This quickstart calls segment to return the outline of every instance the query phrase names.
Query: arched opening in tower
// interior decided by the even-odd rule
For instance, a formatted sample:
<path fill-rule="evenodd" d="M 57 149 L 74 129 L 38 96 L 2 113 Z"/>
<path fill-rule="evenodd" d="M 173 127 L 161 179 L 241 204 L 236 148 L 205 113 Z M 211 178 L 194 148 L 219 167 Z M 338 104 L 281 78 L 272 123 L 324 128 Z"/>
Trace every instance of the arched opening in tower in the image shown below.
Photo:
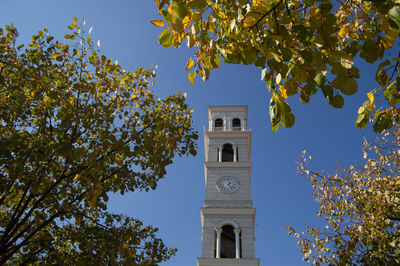
<path fill-rule="evenodd" d="M 225 144 L 223 145 L 222 154 L 222 162 L 233 162 L 234 160 L 234 155 L 233 148 L 231 144 Z"/>
<path fill-rule="evenodd" d="M 230 225 L 226 225 L 222 227 L 221 239 L 221 243 L 220 258 L 235 258 L 236 254 L 235 247 L 235 240 L 234 227 Z"/>
<path fill-rule="evenodd" d="M 222 130 L 223 126 L 223 120 L 219 118 L 218 117 L 215 121 L 215 122 L 214 126 L 215 130 Z"/>
<path fill-rule="evenodd" d="M 233 130 L 241 130 L 241 122 L 239 118 L 234 118 L 232 122 L 233 128 Z"/>

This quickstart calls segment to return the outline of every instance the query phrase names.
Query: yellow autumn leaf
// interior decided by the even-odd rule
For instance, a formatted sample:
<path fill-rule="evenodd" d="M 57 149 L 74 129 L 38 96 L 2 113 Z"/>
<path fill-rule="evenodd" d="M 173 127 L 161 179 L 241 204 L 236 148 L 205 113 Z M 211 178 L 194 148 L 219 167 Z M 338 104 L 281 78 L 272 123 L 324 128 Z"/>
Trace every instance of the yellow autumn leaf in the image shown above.
<path fill-rule="evenodd" d="M 189 15 L 185 17 L 182 21 L 184 31 L 191 23 L 192 21 L 191 17 L 193 16 L 191 16 L 192 12 L 189 12 Z"/>
<path fill-rule="evenodd" d="M 243 22 L 244 27 L 247 28 L 253 27 L 256 24 L 260 17 L 260 15 L 259 13 L 251 12 L 247 14 Z"/>
<path fill-rule="evenodd" d="M 226 54 L 233 54 L 233 51 L 231 49 L 225 48 L 224 51 Z"/>
<path fill-rule="evenodd" d="M 367 95 L 371 103 L 371 105 L 374 101 L 374 95 L 372 91 L 368 93 L 367 94 Z"/>
<path fill-rule="evenodd" d="M 76 174 L 74 178 L 74 180 L 77 180 L 79 178 L 79 174 Z"/>
<path fill-rule="evenodd" d="M 340 28 L 338 35 L 342 40 L 348 33 L 348 27 L 349 23 L 348 23 L 344 25 Z"/>
<path fill-rule="evenodd" d="M 312 7 L 309 12 L 309 14 L 313 17 L 317 16 L 319 13 L 319 9 L 316 7 Z"/>
<path fill-rule="evenodd" d="M 253 4 L 252 8 L 260 11 L 263 13 L 268 12 L 270 8 L 269 9 L 268 1 L 262 0 L 254 0 L 253 3 Z"/>
<path fill-rule="evenodd" d="M 152 24 L 158 27 L 163 27 L 164 25 L 164 20 L 153 20 L 149 22 L 153 23 Z"/>
<path fill-rule="evenodd" d="M 383 46 L 386 50 L 391 48 L 392 47 L 394 43 L 396 38 L 398 37 L 398 33 L 394 31 L 390 30 L 385 34 L 387 35 L 383 37 L 381 41 Z"/>
<path fill-rule="evenodd" d="M 361 106 L 358 111 L 358 115 L 359 114 L 363 113 L 365 109 L 364 106 Z"/>
<path fill-rule="evenodd" d="M 187 72 L 194 64 L 194 62 L 192 58 L 190 57 L 185 68 Z"/>
<path fill-rule="evenodd" d="M 277 102 L 282 102 L 282 101 L 278 94 L 273 90 L 272 93 L 272 98 Z"/>
<path fill-rule="evenodd" d="M 280 84 L 279 83 L 279 88 L 280 94 L 284 99 L 288 98 L 288 96 L 286 88 Z"/>
<path fill-rule="evenodd" d="M 118 165 L 122 165 L 123 164 L 123 160 L 120 156 L 116 155 L 115 157 L 115 161 L 116 161 Z"/>
<path fill-rule="evenodd" d="M 279 64 L 281 61 L 279 57 L 278 54 L 274 53 L 276 52 L 271 52 L 271 53 L 273 56 L 276 62 L 277 61 Z"/>
<path fill-rule="evenodd" d="M 270 51 L 272 50 L 268 51 L 265 53 L 265 55 L 267 58 L 274 57 L 275 61 L 277 61 L 279 64 L 281 61 L 278 54 L 274 51 Z"/>

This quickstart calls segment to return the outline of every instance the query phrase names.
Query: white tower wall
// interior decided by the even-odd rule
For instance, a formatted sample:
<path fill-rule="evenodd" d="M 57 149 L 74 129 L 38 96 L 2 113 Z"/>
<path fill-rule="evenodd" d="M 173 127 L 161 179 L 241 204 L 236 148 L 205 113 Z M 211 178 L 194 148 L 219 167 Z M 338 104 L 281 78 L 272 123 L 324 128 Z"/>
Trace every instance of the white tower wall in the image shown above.
<path fill-rule="evenodd" d="M 204 134 L 205 152 L 205 180 L 206 192 L 204 206 L 201 210 L 202 232 L 202 255 L 197 260 L 197 266 L 226 266 L 230 265 L 253 266 L 259 266 L 259 259 L 255 258 L 254 238 L 255 216 L 255 210 L 252 206 L 250 184 L 251 186 L 251 165 L 250 161 L 251 131 L 247 129 L 247 106 L 217 106 L 208 108 L 209 128 Z M 234 231 L 234 241 L 230 238 L 233 234 Z M 228 144 L 228 148 L 224 148 L 224 144 Z M 226 244 L 227 238 L 231 244 Z"/>

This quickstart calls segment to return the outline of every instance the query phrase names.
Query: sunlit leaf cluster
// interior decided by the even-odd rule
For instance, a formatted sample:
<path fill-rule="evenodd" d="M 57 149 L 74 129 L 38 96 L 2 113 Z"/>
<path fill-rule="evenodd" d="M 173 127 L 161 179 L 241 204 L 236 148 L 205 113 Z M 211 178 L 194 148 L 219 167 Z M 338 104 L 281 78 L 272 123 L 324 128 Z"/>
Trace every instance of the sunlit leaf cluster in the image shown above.
<path fill-rule="evenodd" d="M 308 226 L 305 232 L 299 233 L 289 226 L 289 234 L 297 238 L 304 260 L 319 264 L 350 265 L 400 265 L 400 168 L 399 164 L 400 156 L 400 130 L 397 124 L 389 133 L 385 130 L 385 134 L 374 143 L 363 142 L 364 161 L 361 166 L 357 167 L 352 166 L 334 175 L 330 175 L 323 172 L 314 172 L 308 168 L 305 154 L 303 154 L 299 167 L 299 173 L 306 176 L 311 182 L 314 190 L 313 194 L 319 205 L 318 216 L 322 218 L 324 226 L 320 227 Z"/>
<path fill-rule="evenodd" d="M 155 75 L 153 70 L 140 68 L 132 72 L 124 70 L 117 62 L 101 54 L 98 48 L 101 42 L 92 40 L 90 32 L 75 17 L 63 44 L 55 39 L 46 29 L 33 36 L 30 45 L 17 45 L 17 29 L 11 25 L 0 30 L 0 264 L 7 263 L 14 265 L 33 263 L 37 264 L 102 265 L 128 264 L 133 265 L 154 265 L 169 258 L 176 250 L 167 248 L 155 235 L 157 229 L 143 225 L 139 220 L 106 212 L 109 193 L 123 193 L 138 190 L 155 189 L 159 180 L 166 174 L 166 169 L 176 155 L 196 154 L 195 140 L 197 135 L 192 128 L 191 109 L 185 102 L 185 96 L 179 93 L 159 100 L 151 89 Z"/>
<path fill-rule="evenodd" d="M 269 109 L 273 130 L 276 131 L 281 123 L 285 127 L 292 127 L 296 120 L 287 102 L 288 97 L 297 95 L 302 103 L 308 103 L 311 96 L 320 90 L 330 105 L 336 108 L 343 108 L 345 95 L 354 95 L 358 89 L 359 70 L 355 63 L 355 59 L 377 65 L 376 79 L 381 88 L 363 88 L 366 94 L 370 92 L 377 97 L 383 94 L 381 106 L 376 107 L 369 97 L 360 112 L 355 125 L 361 128 L 365 127 L 370 119 L 375 120 L 374 129 L 377 133 L 391 127 L 393 122 L 400 119 L 398 112 L 399 96 L 398 68 L 399 56 L 393 47 L 400 31 L 400 2 L 392 0 L 374 1 L 288 0 L 154 0 L 163 19 L 151 21 L 157 27 L 166 27 L 159 36 L 159 43 L 165 47 L 178 47 L 185 42 L 188 47 L 197 49 L 193 58 L 189 59 L 186 70 L 190 71 L 188 77 L 192 85 L 197 73 L 205 82 L 208 78 L 211 70 L 219 67 L 222 60 L 227 63 L 253 65 L 261 70 L 261 75 L 272 95 Z M 397 54 L 392 55 L 388 50 Z"/>

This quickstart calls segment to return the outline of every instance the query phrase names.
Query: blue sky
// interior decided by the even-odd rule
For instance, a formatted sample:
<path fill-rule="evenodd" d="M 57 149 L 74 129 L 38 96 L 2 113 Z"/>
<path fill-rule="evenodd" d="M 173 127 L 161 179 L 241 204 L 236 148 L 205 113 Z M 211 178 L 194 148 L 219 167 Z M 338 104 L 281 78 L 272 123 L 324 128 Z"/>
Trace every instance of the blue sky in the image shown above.
<path fill-rule="evenodd" d="M 316 218 L 317 205 L 311 195 L 311 184 L 301 176 L 296 176 L 296 161 L 303 150 L 312 156 L 311 166 L 318 170 L 323 169 L 333 173 L 339 168 L 358 163 L 362 157 L 361 144 L 364 135 L 371 140 L 374 136 L 370 126 L 361 131 L 354 126 L 358 108 L 365 100 L 365 92 L 377 88 L 371 66 L 362 66 L 360 71 L 363 78 L 359 84 L 359 90 L 355 96 L 345 96 L 345 107 L 339 110 L 330 107 L 320 92 L 313 96 L 309 104 L 301 104 L 295 96 L 289 102 L 296 117 L 296 123 L 292 129 L 280 128 L 277 133 L 272 133 L 268 112 L 269 95 L 264 82 L 260 80 L 260 71 L 253 66 L 230 65 L 223 64 L 220 68 L 212 72 L 209 80 L 205 83 L 198 78 L 191 87 L 184 68 L 189 57 L 195 51 L 184 48 L 178 49 L 164 49 L 156 41 L 161 30 L 148 22 L 159 18 L 154 2 L 150 0 L 121 0 L 109 1 L 101 0 L 71 1 L 39 0 L 34 1 L 0 0 L 0 27 L 13 22 L 20 32 L 20 42 L 28 43 L 37 31 L 46 28 L 61 41 L 73 17 L 85 18 L 87 27 L 93 27 L 93 40 L 100 40 L 102 53 L 116 60 L 126 69 L 133 70 L 139 66 L 148 67 L 159 65 L 154 89 L 159 96 L 165 96 L 181 90 L 187 93 L 187 101 L 194 109 L 194 126 L 200 135 L 198 142 L 199 151 L 196 157 L 177 158 L 167 170 L 167 174 L 155 191 L 144 193 L 137 192 L 123 196 L 115 195 L 111 197 L 109 206 L 112 211 L 124 213 L 160 229 L 158 236 L 168 245 L 179 249 L 177 255 L 162 265 L 177 266 L 196 265 L 196 257 L 201 256 L 201 236 L 200 213 L 204 198 L 204 161 L 203 126 L 207 126 L 207 107 L 219 105 L 248 105 L 248 127 L 252 129 L 252 193 L 254 206 L 257 210 L 256 221 L 256 257 L 260 258 L 262 265 L 301 265 L 301 255 L 295 239 L 287 235 L 286 225 L 291 225 L 300 232 L 308 225 L 316 225 L 321 222 Z"/>

